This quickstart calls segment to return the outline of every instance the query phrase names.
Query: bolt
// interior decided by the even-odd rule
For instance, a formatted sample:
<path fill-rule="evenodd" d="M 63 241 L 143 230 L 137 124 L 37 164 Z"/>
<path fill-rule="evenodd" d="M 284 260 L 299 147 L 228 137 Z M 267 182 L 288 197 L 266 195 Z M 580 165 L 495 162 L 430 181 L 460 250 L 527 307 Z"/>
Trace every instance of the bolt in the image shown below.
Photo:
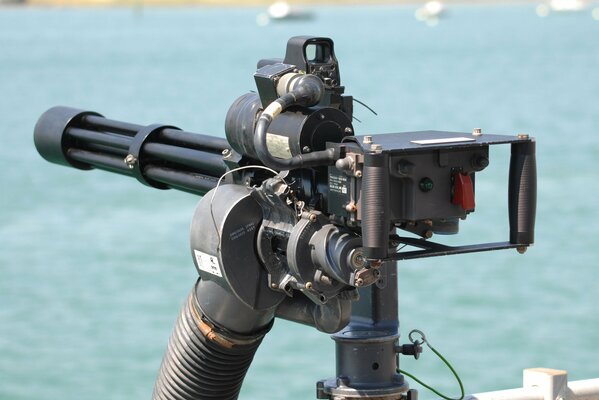
<path fill-rule="evenodd" d="M 348 134 L 353 134 L 353 129 L 350 127 L 346 127 L 344 130 L 345 133 Z"/>
<path fill-rule="evenodd" d="M 270 283 L 272 284 L 270 285 L 272 289 L 276 289 L 278 288 L 278 284 L 273 282 L 274 283 Z"/>
<path fill-rule="evenodd" d="M 355 285 L 356 287 L 360 287 L 363 286 L 364 282 L 362 278 L 359 278 L 355 280 Z"/>
<path fill-rule="evenodd" d="M 319 280 L 320 282 L 331 286 L 332 282 L 331 278 L 324 274 L 320 276 Z"/>
<path fill-rule="evenodd" d="M 482 134 L 482 128 L 474 128 L 473 132 L 472 133 L 473 136 L 481 136 Z"/>
<path fill-rule="evenodd" d="M 363 140 L 363 144 L 372 144 L 373 140 L 372 141 L 372 136 L 368 135 L 366 136 L 364 136 Z"/>
<path fill-rule="evenodd" d="M 317 218 L 316 214 L 310 213 L 308 218 L 310 222 L 314 222 L 318 219 Z"/>
<path fill-rule="evenodd" d="M 305 287 L 306 289 L 311 290 L 313 287 L 313 283 L 311 282 L 306 282 Z"/>
<path fill-rule="evenodd" d="M 345 208 L 347 212 L 348 212 L 352 213 L 357 211 L 357 208 L 355 203 L 353 202 L 349 202 L 351 203 L 347 204 Z"/>
<path fill-rule="evenodd" d="M 230 157 L 232 155 L 232 151 L 229 149 L 224 149 L 221 154 L 222 154 L 223 157 L 226 158 Z"/>
<path fill-rule="evenodd" d="M 362 172 L 361 170 L 357 170 L 354 174 L 355 177 L 357 178 L 361 178 L 362 176 Z"/>
<path fill-rule="evenodd" d="M 425 232 L 424 236 L 426 239 L 430 239 L 433 236 L 433 232 L 430 230 L 429 230 Z"/>
<path fill-rule="evenodd" d="M 351 266 L 356 270 L 362 269 L 365 265 L 366 261 L 361 250 L 354 250 L 351 255 L 350 260 Z"/>
<path fill-rule="evenodd" d="M 527 247 L 523 246 L 519 247 L 516 248 L 518 249 L 516 249 L 519 254 L 523 254 L 527 251 Z"/>
<path fill-rule="evenodd" d="M 125 157 L 124 162 L 130 169 L 133 169 L 137 161 L 136 157 L 131 154 L 129 154 Z"/>
<path fill-rule="evenodd" d="M 370 147 L 371 151 L 380 152 L 382 151 L 382 145 L 378 144 L 370 144 L 372 145 Z"/>
<path fill-rule="evenodd" d="M 524 133 L 521 133 L 517 135 L 518 139 L 525 140 L 529 139 L 529 135 Z"/>
<path fill-rule="evenodd" d="M 325 115 L 321 113 L 317 116 L 322 120 L 324 120 L 325 119 Z"/>
<path fill-rule="evenodd" d="M 305 145 L 302 149 L 302 152 L 305 153 L 309 153 L 311 151 L 310 147 L 306 146 Z"/>

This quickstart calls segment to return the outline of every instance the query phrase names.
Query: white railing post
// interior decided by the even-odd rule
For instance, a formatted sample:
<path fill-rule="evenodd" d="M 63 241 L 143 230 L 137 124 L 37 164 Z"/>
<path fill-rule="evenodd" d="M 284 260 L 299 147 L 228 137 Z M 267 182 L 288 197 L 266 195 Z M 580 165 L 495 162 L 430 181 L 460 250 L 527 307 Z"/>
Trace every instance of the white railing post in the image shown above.
<path fill-rule="evenodd" d="M 473 394 L 466 396 L 464 400 L 599 400 L 599 379 L 593 379 L 568 382 L 568 376 L 567 371 L 544 368 L 531 368 L 523 370 L 523 387 L 520 388 Z"/>
<path fill-rule="evenodd" d="M 523 388 L 538 388 L 542 396 L 543 400 L 565 400 L 568 386 L 568 380 L 567 371 L 544 368 L 531 368 L 523 370 Z"/>

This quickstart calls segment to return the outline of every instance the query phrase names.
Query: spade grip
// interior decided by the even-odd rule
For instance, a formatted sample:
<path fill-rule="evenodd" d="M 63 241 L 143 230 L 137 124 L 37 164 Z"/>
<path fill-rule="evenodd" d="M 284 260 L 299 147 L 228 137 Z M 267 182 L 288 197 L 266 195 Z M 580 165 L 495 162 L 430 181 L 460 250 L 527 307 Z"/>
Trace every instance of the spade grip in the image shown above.
<path fill-rule="evenodd" d="M 536 212 L 537 184 L 536 161 L 536 144 L 534 140 L 527 140 L 525 141 L 512 143 L 511 148 L 510 168 L 509 172 L 508 205 L 510 232 L 510 243 L 514 244 L 529 245 L 534 244 L 534 232 Z"/>

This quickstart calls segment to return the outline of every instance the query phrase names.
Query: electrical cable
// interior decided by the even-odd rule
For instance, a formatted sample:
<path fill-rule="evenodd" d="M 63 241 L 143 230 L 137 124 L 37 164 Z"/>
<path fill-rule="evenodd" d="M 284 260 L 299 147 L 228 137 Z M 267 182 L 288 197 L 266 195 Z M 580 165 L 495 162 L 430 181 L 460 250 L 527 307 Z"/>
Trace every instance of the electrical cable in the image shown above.
<path fill-rule="evenodd" d="M 220 244 L 221 246 L 220 237 L 220 233 L 218 229 L 217 223 L 213 211 L 213 204 L 216 193 L 222 181 L 226 176 L 230 174 L 241 170 L 252 169 L 261 169 L 266 170 L 270 172 L 275 176 L 277 176 L 286 183 L 285 179 L 281 175 L 280 173 L 268 167 L 257 165 L 249 165 L 232 169 L 226 172 L 220 176 L 212 194 L 209 205 L 210 212 L 214 227 L 217 233 L 218 243 L 217 247 L 217 251 L 220 251 Z"/>
<path fill-rule="evenodd" d="M 455 398 L 447 396 L 441 393 L 440 392 L 404 370 L 398 369 L 398 372 L 407 376 L 434 393 L 439 396 L 446 400 L 463 400 L 465 396 L 465 393 L 462 381 L 455 370 L 446 358 L 441 355 L 428 341 L 425 336 L 421 331 L 415 329 L 410 332 L 409 337 L 413 344 L 416 345 L 426 344 L 434 354 L 436 354 L 439 358 L 450 370 L 452 372 L 458 383 L 460 388 L 461 394 L 459 398 Z M 412 340 L 412 333 L 417 333 L 421 335 L 422 338 L 421 341 L 416 340 Z"/>

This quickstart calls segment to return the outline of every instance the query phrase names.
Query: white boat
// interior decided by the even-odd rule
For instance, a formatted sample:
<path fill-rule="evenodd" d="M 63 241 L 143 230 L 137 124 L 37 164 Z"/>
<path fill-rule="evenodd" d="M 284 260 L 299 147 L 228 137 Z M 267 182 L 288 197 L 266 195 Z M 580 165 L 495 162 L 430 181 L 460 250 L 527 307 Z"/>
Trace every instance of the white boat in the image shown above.
<path fill-rule="evenodd" d="M 430 25 L 436 25 L 441 17 L 445 14 L 445 8 L 444 4 L 440 1 L 427 1 L 423 6 L 418 8 L 415 12 L 415 16 L 417 20 L 424 22 Z"/>
<path fill-rule="evenodd" d="M 552 13 L 563 13 L 584 11 L 588 6 L 587 2 L 583 0 L 550 0 L 549 2 L 540 4 L 536 7 L 536 11 L 537 15 L 541 17 L 545 17 Z"/>
<path fill-rule="evenodd" d="M 257 23 L 262 26 L 267 24 L 272 21 L 301 20 L 313 19 L 314 14 L 310 11 L 290 5 L 287 1 L 277 1 L 270 5 L 265 13 L 262 13 L 257 16 Z"/>

